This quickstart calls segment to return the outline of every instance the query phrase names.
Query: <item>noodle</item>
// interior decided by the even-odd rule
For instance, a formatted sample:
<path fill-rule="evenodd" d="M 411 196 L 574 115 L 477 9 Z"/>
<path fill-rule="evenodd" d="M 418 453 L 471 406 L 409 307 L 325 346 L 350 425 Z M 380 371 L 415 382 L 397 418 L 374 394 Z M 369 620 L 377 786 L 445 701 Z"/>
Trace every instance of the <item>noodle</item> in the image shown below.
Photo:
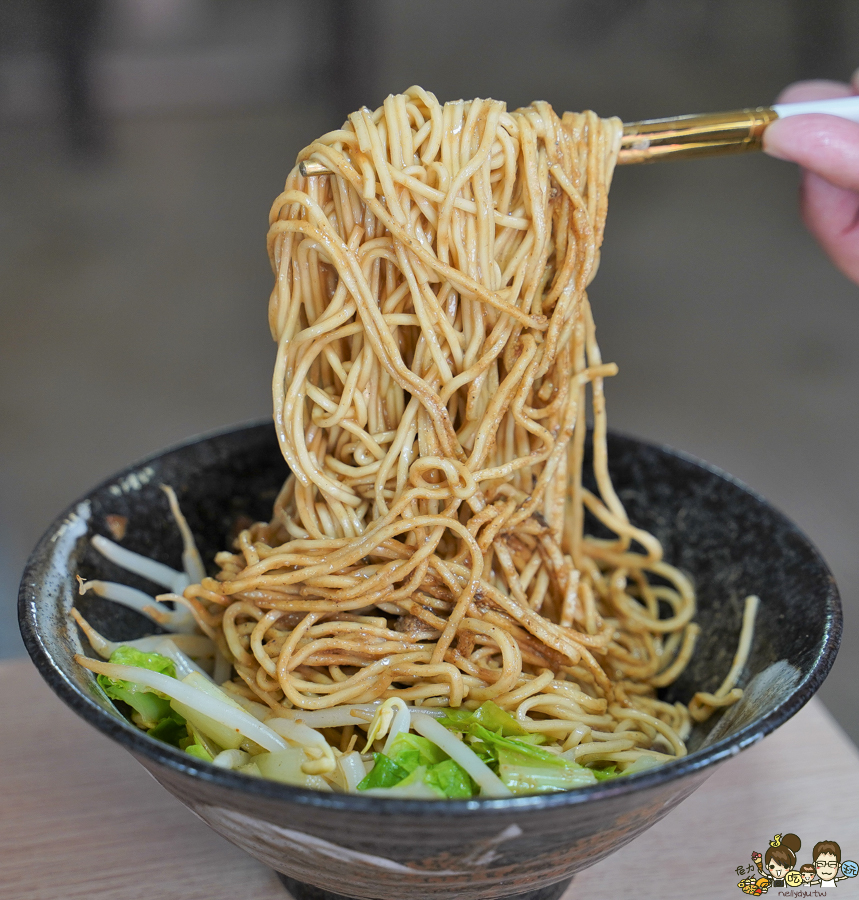
<path fill-rule="evenodd" d="M 685 755 L 691 710 L 659 700 L 655 690 L 673 682 L 687 665 L 698 633 L 693 585 L 664 559 L 658 540 L 630 523 L 608 473 L 604 380 L 618 370 L 601 358 L 586 290 L 597 271 L 610 183 L 621 140 L 621 122 L 590 113 L 558 115 L 543 101 L 512 113 L 493 99 L 439 104 L 433 95 L 416 86 L 375 110 L 361 109 L 298 155 L 324 164 L 331 174 L 305 178 L 296 166 L 271 209 L 268 248 L 275 276 L 268 317 L 278 350 L 273 380 L 274 419 L 282 453 L 291 470 L 268 521 L 242 531 L 233 551 L 217 554 L 218 576 L 187 586 L 179 599 L 237 673 L 229 694 L 288 722 L 301 713 L 322 724 L 338 754 L 350 751 L 377 702 L 394 697 L 432 713 L 434 707 L 475 709 L 487 700 L 510 713 L 525 733 L 544 736 L 572 759 L 626 767 Z M 692 714 L 697 719 L 738 697 L 732 688 L 747 656 L 754 611 L 748 609 L 732 673 L 716 695 L 696 694 Z M 582 485 L 590 408 L 595 492 Z M 460 743 L 433 719 L 414 714 L 411 727 Z M 586 510 L 615 537 L 604 539 L 584 535 Z M 475 778 L 486 778 L 469 749 L 463 764 Z"/>
<path fill-rule="evenodd" d="M 731 705 L 742 696 L 742 690 L 734 687 L 746 663 L 751 647 L 754 629 L 754 623 L 760 601 L 756 595 L 750 595 L 745 599 L 744 612 L 738 646 L 731 668 L 720 687 L 714 693 L 696 692 L 689 704 L 689 713 L 695 721 L 702 722 L 709 718 L 717 708 Z"/>
<path fill-rule="evenodd" d="M 602 734 L 624 734 L 604 749 L 648 749 L 658 732 L 675 755 L 682 755 L 685 716 L 655 698 L 655 688 L 678 676 L 693 650 L 694 593 L 682 574 L 662 561 L 659 542 L 631 525 L 608 477 L 603 380 L 617 369 L 601 359 L 585 289 L 596 272 L 621 124 L 586 113 L 558 118 L 545 102 L 511 113 L 491 99 L 440 105 L 431 94 L 415 87 L 374 111 L 360 110 L 341 128 L 312 143 L 298 158 L 324 162 L 332 175 L 303 178 L 295 168 L 272 208 L 268 246 L 276 276 L 269 318 L 279 348 L 273 383 L 275 421 L 282 452 L 292 471 L 268 524 L 256 524 L 239 539 L 240 552 L 218 556 L 222 573 L 202 586 L 229 603 L 219 624 L 234 659 L 256 673 L 247 685 L 270 704 L 312 710 L 397 696 L 421 706 L 472 704 L 488 699 L 519 715 L 528 731 L 546 731 L 562 742 L 585 722 Z M 593 455 L 598 494 L 581 485 L 588 394 L 593 412 Z M 583 536 L 585 508 L 617 535 L 611 542 Z M 652 723 L 651 731 L 623 731 L 631 718 Z M 591 710 L 562 694 L 571 688 L 591 701 Z M 672 608 L 670 619 L 659 619 L 660 601 Z M 651 586 L 649 574 L 670 585 Z"/>

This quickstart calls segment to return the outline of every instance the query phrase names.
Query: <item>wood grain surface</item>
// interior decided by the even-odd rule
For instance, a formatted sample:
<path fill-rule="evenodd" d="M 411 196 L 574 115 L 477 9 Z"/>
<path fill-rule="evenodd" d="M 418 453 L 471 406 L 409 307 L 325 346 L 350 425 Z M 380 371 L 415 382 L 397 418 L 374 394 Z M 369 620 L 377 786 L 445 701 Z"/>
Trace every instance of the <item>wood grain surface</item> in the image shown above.
<path fill-rule="evenodd" d="M 126 752 L 69 711 L 49 690 L 29 661 L 0 662 L 0 897 L 4 900 L 234 900 L 290 900 L 274 874 L 214 833 L 161 787 Z M 742 898 L 735 869 L 749 864 L 752 851 L 764 852 L 775 833 L 795 832 L 804 841 L 797 863 L 811 862 L 811 847 L 821 839 L 838 841 L 844 859 L 859 860 L 859 754 L 822 705 L 813 701 L 774 735 L 720 767 L 703 787 L 656 826 L 611 857 L 578 875 L 563 900 L 615 900 L 619 898 Z M 838 883 L 838 895 L 859 897 L 859 878 Z M 781 890 L 771 887 L 767 898 L 778 896 Z"/>

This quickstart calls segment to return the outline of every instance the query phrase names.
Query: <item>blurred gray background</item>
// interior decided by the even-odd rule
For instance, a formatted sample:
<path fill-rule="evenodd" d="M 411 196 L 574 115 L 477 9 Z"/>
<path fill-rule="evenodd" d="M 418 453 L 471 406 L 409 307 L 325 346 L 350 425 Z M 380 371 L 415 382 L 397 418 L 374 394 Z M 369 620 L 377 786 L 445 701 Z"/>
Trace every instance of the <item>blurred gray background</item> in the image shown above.
<path fill-rule="evenodd" d="M 847 80 L 859 60 L 859 5 L 846 0 L 435 0 L 421 3 L 398 0 L 5 0 L 0 6 L 0 614 L 0 657 L 24 654 L 14 614 L 17 583 L 27 555 L 54 515 L 95 483 L 134 460 L 194 434 L 269 415 L 273 350 L 265 317 L 271 276 L 265 250 L 268 209 L 302 145 L 341 122 L 348 111 L 419 82 L 444 100 L 493 95 L 513 107 L 546 98 L 559 110 L 589 108 L 627 120 L 766 104 L 793 79 L 820 77 Z M 859 425 L 856 414 L 859 385 L 859 289 L 835 271 L 802 227 L 796 209 L 797 173 L 793 167 L 759 155 L 621 169 L 616 173 L 601 271 L 591 291 L 604 358 L 619 362 L 621 373 L 607 388 L 612 427 L 685 449 L 737 475 L 789 514 L 815 541 L 833 568 L 844 597 L 846 633 L 840 656 L 820 695 L 849 734 L 859 742 L 859 636 Z"/>

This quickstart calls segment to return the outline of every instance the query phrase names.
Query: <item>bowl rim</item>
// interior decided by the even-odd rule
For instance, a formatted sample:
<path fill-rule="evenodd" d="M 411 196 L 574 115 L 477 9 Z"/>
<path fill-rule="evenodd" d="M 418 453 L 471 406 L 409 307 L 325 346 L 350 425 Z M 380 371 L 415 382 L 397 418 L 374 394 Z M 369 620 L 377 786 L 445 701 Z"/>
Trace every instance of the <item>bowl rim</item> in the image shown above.
<path fill-rule="evenodd" d="M 692 465 L 735 486 L 765 507 L 808 547 L 821 570 L 829 576 L 822 647 L 812 667 L 788 696 L 765 715 L 705 748 L 637 774 L 563 792 L 465 800 L 414 800 L 317 791 L 245 775 L 197 760 L 182 751 L 148 736 L 118 714 L 113 716 L 78 688 L 56 661 L 37 631 L 35 617 L 39 575 L 45 553 L 63 522 L 84 501 L 119 480 L 167 456 L 216 439 L 256 430 L 275 429 L 270 418 L 243 423 L 199 434 L 146 457 L 108 477 L 72 503 L 52 521 L 30 555 L 21 580 L 18 597 L 19 626 L 26 649 L 43 678 L 66 705 L 101 732 L 124 746 L 132 755 L 150 760 L 175 772 L 227 790 L 275 802 L 279 801 L 326 810 L 417 817 L 431 816 L 462 817 L 481 813 L 542 811 L 610 799 L 653 788 L 715 766 L 761 740 L 789 719 L 810 700 L 830 671 L 839 647 L 842 630 L 842 611 L 837 584 L 816 545 L 784 513 L 744 483 L 723 470 L 688 453 L 610 429 L 608 437 L 625 440 Z"/>

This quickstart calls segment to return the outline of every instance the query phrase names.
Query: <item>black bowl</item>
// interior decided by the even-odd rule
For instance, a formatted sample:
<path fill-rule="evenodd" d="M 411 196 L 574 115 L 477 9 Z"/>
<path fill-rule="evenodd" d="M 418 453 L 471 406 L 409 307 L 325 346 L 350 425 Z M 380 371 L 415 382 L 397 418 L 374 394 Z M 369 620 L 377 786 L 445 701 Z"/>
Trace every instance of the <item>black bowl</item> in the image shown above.
<path fill-rule="evenodd" d="M 70 707 L 133 754 L 164 786 L 220 833 L 280 873 L 297 897 L 316 898 L 339 896 L 401 900 L 454 897 L 466 900 L 524 895 L 542 900 L 559 897 L 571 875 L 611 853 L 656 822 L 704 781 L 717 765 L 768 734 L 800 709 L 819 687 L 835 659 L 841 632 L 840 602 L 833 578 L 816 549 L 790 521 L 743 485 L 718 470 L 681 453 L 614 434 L 608 439 L 611 476 L 633 522 L 653 532 L 663 543 L 666 559 L 692 576 L 697 588 L 703 638 L 686 673 L 664 696 L 687 701 L 695 690 L 714 690 L 729 669 L 737 641 L 745 596 L 756 592 L 762 599 L 751 656 L 739 683 L 746 689 L 743 701 L 694 731 L 688 756 L 647 772 L 564 793 L 469 801 L 413 801 L 317 792 L 260 780 L 212 767 L 150 738 L 128 723 L 104 696 L 91 674 L 73 662 L 76 651 L 94 655 L 67 613 L 75 602 L 96 628 L 111 639 L 133 639 L 153 629 L 139 614 L 90 596 L 77 597 L 75 575 L 136 583 L 93 551 L 88 538 L 97 532 L 110 536 L 105 517 L 111 514 L 128 517 L 125 546 L 179 568 L 181 545 L 159 484 L 173 486 L 206 561 L 226 545 L 239 518 L 266 519 L 286 471 L 271 424 L 258 424 L 199 439 L 138 464 L 108 480 L 56 519 L 35 549 L 24 574 L 19 597 L 19 620 L 26 647 L 46 681 Z"/>

